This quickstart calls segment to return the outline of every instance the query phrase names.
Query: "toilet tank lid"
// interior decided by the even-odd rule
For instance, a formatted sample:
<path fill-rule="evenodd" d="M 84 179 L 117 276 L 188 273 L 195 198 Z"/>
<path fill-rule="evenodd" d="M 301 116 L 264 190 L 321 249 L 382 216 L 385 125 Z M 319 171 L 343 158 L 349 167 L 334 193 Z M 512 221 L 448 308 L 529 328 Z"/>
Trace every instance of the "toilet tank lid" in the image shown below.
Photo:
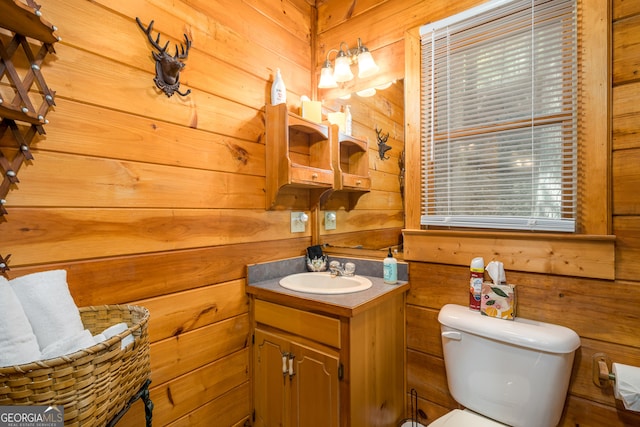
<path fill-rule="evenodd" d="M 522 347 L 553 353 L 570 353 L 576 350 L 580 345 L 580 337 L 572 330 L 563 326 L 520 318 L 512 321 L 485 316 L 476 311 L 472 311 L 468 307 L 452 304 L 447 304 L 439 311 L 438 320 L 441 324 L 461 331 Z"/>

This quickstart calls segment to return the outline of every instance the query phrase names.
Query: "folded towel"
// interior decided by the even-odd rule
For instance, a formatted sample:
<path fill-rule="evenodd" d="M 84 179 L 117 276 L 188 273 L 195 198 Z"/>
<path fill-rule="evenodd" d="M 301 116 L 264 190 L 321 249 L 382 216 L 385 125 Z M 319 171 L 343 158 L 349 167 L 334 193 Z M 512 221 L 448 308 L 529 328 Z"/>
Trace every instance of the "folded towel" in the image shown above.
<path fill-rule="evenodd" d="M 41 350 L 55 342 L 80 333 L 84 328 L 78 309 L 68 289 L 65 270 L 53 270 L 26 275 L 16 278 L 10 281 L 13 290 L 20 301 L 30 322 Z"/>
<path fill-rule="evenodd" d="M 107 338 L 104 336 L 105 335 L 101 333 L 93 336 L 94 341 L 96 344 L 100 343 L 104 341 L 106 341 Z"/>
<path fill-rule="evenodd" d="M 107 339 L 111 338 L 127 330 L 129 325 L 123 322 L 113 325 L 101 333 Z M 134 338 L 130 333 L 122 338 L 121 345 L 121 349 L 123 349 L 130 344 L 134 342 Z"/>
<path fill-rule="evenodd" d="M 79 350 L 88 348 L 96 344 L 90 331 L 85 329 L 71 336 L 66 337 L 50 344 L 42 350 L 42 359 L 50 359 L 73 353 Z"/>
<path fill-rule="evenodd" d="M 516 316 L 516 300 L 515 285 L 501 284 L 497 285 L 490 282 L 484 282 L 482 286 L 481 297 L 481 305 L 480 310 L 482 315 L 510 320 L 513 320 Z"/>
<path fill-rule="evenodd" d="M 40 359 L 40 349 L 36 337 L 20 302 L 14 292 L 8 280 L 0 275 L 0 367 L 18 365 L 31 362 Z"/>

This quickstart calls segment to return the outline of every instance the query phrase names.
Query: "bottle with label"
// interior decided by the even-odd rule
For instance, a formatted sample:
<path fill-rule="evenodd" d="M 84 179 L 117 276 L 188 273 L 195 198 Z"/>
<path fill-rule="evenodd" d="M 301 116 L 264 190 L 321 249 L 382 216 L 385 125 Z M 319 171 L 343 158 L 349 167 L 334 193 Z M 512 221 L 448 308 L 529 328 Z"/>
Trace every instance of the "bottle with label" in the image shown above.
<path fill-rule="evenodd" d="M 275 77 L 271 89 L 271 101 L 272 105 L 276 105 L 286 103 L 286 88 L 279 68 L 277 68 Z"/>
<path fill-rule="evenodd" d="M 390 247 L 386 258 L 384 259 L 383 264 L 383 279 L 384 283 L 389 284 L 397 284 L 397 260 L 393 256 Z"/>
<path fill-rule="evenodd" d="M 344 114 L 345 112 L 345 134 L 351 136 L 352 134 L 352 117 L 349 104 L 348 106 L 346 104 Z"/>
<path fill-rule="evenodd" d="M 484 259 L 481 257 L 477 257 L 472 260 L 470 267 L 469 307 L 469 309 L 476 311 L 480 311 L 482 286 L 484 279 Z"/>

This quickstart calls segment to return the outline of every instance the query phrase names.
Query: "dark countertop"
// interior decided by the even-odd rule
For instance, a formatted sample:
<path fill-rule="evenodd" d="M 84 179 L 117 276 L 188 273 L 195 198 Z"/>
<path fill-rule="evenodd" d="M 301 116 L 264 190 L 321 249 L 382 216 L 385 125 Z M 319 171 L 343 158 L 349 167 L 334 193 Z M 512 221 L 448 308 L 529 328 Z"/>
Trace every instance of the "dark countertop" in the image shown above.
<path fill-rule="evenodd" d="M 333 295 L 315 294 L 290 290 L 279 285 L 280 278 L 288 275 L 306 271 L 305 258 L 301 257 L 273 262 L 248 266 L 248 283 L 246 289 L 247 293 L 261 299 L 301 309 L 346 317 L 352 317 L 382 302 L 391 297 L 409 291 L 409 283 L 405 280 L 400 280 L 394 285 L 385 284 L 382 278 L 370 275 L 378 271 L 382 274 L 382 262 L 361 259 L 329 257 L 332 261 L 337 258 L 340 262 L 351 261 L 357 265 L 356 274 L 368 278 L 372 283 L 372 287 L 367 290 L 351 293 Z M 398 264 L 398 278 L 406 278 L 406 264 L 401 268 L 402 262 Z"/>

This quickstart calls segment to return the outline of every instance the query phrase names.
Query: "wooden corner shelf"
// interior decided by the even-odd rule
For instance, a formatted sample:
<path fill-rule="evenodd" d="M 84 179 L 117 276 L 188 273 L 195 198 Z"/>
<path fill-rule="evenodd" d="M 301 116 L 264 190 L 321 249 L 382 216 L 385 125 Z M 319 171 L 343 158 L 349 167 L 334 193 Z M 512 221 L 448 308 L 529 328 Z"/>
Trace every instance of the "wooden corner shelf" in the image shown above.
<path fill-rule="evenodd" d="M 308 189 L 310 194 L 310 200 L 312 204 L 319 204 L 323 194 L 333 189 L 335 179 L 332 164 L 332 145 L 330 129 L 327 125 L 316 123 L 305 119 L 287 110 L 286 104 L 280 104 L 275 106 L 265 105 L 266 167 L 266 208 L 271 210 L 275 207 L 278 194 L 282 188 L 295 188 Z"/>
<path fill-rule="evenodd" d="M 332 157 L 332 161 L 335 174 L 334 191 L 349 192 L 349 203 L 348 210 L 353 209 L 359 198 L 371 189 L 371 180 L 369 172 L 368 142 L 339 132 L 338 126 L 332 125 L 333 140 L 336 141 Z"/>

